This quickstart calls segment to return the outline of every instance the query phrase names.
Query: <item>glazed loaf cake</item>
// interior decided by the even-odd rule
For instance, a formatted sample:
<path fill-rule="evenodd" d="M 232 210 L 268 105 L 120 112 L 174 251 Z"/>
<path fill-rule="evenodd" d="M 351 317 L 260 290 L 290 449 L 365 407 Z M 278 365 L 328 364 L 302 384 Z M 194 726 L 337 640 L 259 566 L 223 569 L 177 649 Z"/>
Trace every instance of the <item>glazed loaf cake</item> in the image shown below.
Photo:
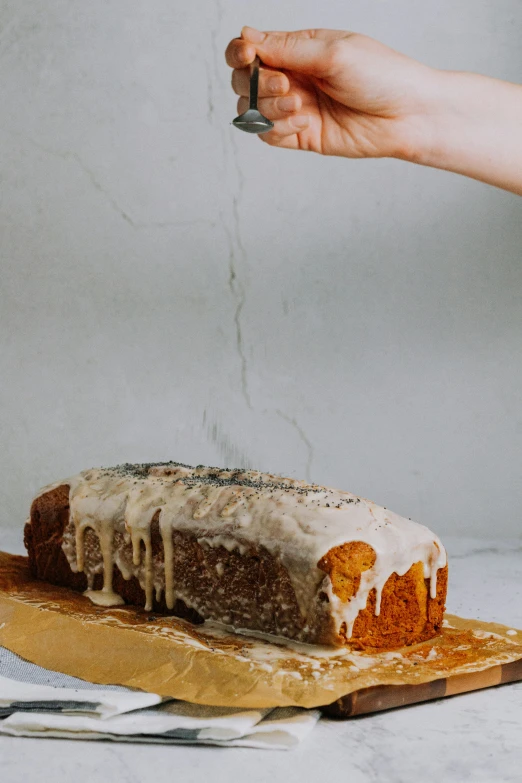
<path fill-rule="evenodd" d="M 360 648 L 387 649 L 415 643 L 435 636 L 442 624 L 447 582 L 446 550 L 430 530 L 350 493 L 262 473 L 161 463 L 88 470 L 42 490 L 33 502 L 24 537 L 34 577 L 81 591 L 92 601 L 105 607 L 126 603 L 157 613 L 171 614 L 197 622 L 212 620 L 237 629 L 248 629 L 315 644 L 350 645 Z"/>

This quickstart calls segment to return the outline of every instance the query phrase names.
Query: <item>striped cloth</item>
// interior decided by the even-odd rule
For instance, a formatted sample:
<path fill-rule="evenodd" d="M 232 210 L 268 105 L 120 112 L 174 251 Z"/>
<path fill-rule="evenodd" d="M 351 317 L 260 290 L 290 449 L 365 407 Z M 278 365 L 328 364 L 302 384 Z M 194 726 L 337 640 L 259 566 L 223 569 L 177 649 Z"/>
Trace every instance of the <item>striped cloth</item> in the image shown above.
<path fill-rule="evenodd" d="M 0 733 L 18 736 L 88 739 L 174 744 L 204 744 L 279 749 L 289 749 L 299 744 L 313 728 L 319 718 L 319 711 L 293 708 L 259 709 L 254 710 L 203 706 L 172 699 L 166 700 L 157 695 L 118 686 L 102 686 L 39 667 L 0 646 Z"/>

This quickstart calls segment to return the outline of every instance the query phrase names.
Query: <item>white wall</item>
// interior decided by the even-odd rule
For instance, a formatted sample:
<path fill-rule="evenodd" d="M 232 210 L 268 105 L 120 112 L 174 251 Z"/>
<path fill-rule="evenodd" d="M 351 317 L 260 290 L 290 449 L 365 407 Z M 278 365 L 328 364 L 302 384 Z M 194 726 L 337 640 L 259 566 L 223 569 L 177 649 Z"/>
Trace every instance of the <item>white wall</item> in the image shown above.
<path fill-rule="evenodd" d="M 236 109 L 221 51 L 245 23 L 267 28 L 325 26 L 357 29 L 439 67 L 476 70 L 515 81 L 522 80 L 521 0 L 441 0 L 425 4 L 414 0 L 333 0 L 327 3 L 151 0 L 46 0 L 4 0 L 0 8 L 1 389 L 0 394 L 2 524 L 21 526 L 32 494 L 40 485 L 92 465 L 170 458 L 191 463 L 246 465 L 299 476 L 353 490 L 446 533 L 521 535 L 522 201 L 516 197 L 455 176 L 393 161 L 345 161 L 275 150 L 229 127 Z"/>

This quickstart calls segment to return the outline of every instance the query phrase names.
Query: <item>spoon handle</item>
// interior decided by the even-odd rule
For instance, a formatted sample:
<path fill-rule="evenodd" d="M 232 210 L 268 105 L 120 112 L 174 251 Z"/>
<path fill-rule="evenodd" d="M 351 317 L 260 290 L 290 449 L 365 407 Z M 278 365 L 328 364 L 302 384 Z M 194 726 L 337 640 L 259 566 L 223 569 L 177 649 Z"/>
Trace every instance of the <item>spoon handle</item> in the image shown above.
<path fill-rule="evenodd" d="M 257 110 L 258 94 L 259 76 L 259 72 L 260 60 L 257 54 L 251 66 L 250 85 L 250 103 L 249 108 Z"/>

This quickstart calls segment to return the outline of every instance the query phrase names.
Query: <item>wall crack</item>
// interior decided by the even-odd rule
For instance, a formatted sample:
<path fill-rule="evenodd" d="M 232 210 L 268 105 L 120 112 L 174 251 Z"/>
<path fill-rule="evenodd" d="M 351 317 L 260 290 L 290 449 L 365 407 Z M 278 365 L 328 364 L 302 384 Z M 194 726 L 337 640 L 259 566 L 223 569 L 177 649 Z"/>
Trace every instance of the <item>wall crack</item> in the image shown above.
<path fill-rule="evenodd" d="M 222 57 L 218 49 L 218 36 L 224 13 L 221 0 L 215 0 L 216 20 L 210 31 L 210 49 L 212 53 L 212 61 L 206 65 L 207 77 L 207 119 L 219 129 L 222 147 L 224 165 L 226 171 L 231 149 L 232 166 L 235 173 L 235 182 L 230 183 L 234 191 L 232 196 L 231 207 L 226 214 L 220 209 L 220 213 L 228 243 L 228 286 L 234 305 L 233 321 L 235 334 L 236 349 L 240 366 L 240 385 L 243 398 L 249 410 L 253 409 L 248 382 L 248 364 L 242 325 L 242 317 L 246 299 L 245 289 L 239 271 L 246 268 L 247 258 L 241 235 L 239 208 L 244 190 L 245 181 L 238 160 L 236 143 L 229 129 L 215 123 L 216 115 L 215 109 L 216 103 L 213 73 L 219 86 L 225 86 L 220 77 L 222 66 Z"/>
<path fill-rule="evenodd" d="M 288 423 L 294 427 L 307 450 L 307 457 L 305 465 L 305 477 L 307 481 L 311 483 L 311 469 L 314 456 L 314 447 L 301 426 L 294 417 L 290 417 L 278 408 L 276 411 L 277 415 L 284 419 Z"/>
<path fill-rule="evenodd" d="M 180 227 L 205 224 L 213 227 L 215 222 L 204 218 L 197 218 L 192 220 L 180 221 L 162 221 L 140 222 L 133 219 L 118 203 L 109 191 L 103 186 L 94 173 L 83 161 L 76 152 L 68 151 L 60 151 L 46 147 L 26 136 L 22 137 L 33 146 L 40 151 L 68 162 L 73 162 L 79 167 L 89 180 L 94 189 L 102 195 L 116 213 L 129 225 L 134 229 L 138 229 Z"/>

